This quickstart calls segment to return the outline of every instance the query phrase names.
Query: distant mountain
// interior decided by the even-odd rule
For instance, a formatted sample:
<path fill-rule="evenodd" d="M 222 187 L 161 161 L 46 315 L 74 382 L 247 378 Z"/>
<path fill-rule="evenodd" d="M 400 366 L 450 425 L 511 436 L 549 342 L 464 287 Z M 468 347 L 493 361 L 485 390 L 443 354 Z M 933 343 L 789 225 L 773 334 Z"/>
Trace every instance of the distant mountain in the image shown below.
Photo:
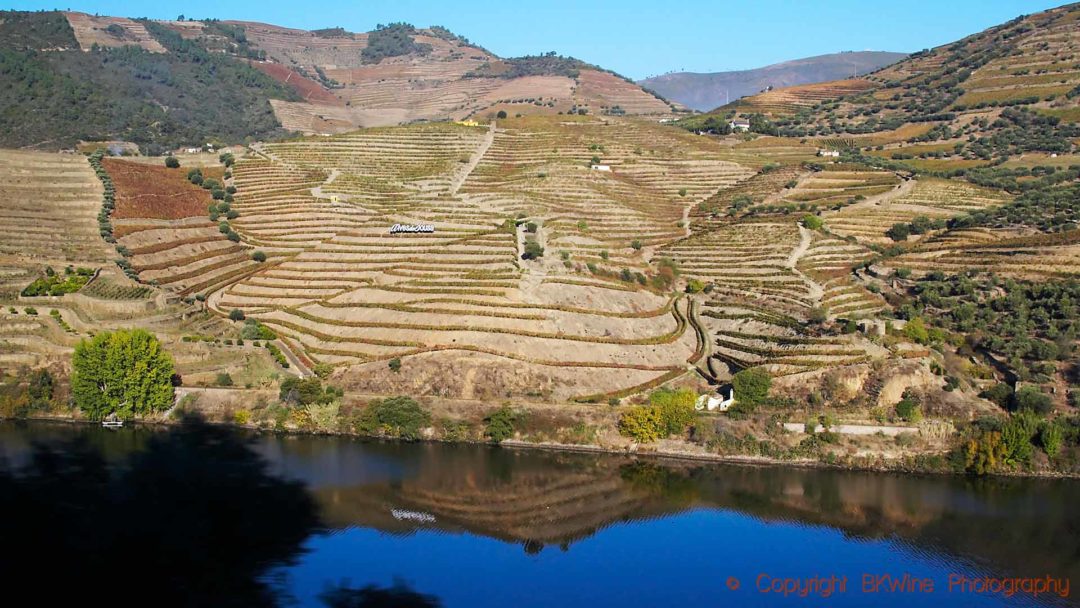
<path fill-rule="evenodd" d="M 864 74 L 892 64 L 908 56 L 904 53 L 877 51 L 860 51 L 830 54 L 794 60 L 749 70 L 709 73 L 680 72 L 649 78 L 637 83 L 658 93 L 668 99 L 697 110 L 707 111 L 745 96 L 756 94 L 770 86 L 776 88 L 838 80 Z"/>

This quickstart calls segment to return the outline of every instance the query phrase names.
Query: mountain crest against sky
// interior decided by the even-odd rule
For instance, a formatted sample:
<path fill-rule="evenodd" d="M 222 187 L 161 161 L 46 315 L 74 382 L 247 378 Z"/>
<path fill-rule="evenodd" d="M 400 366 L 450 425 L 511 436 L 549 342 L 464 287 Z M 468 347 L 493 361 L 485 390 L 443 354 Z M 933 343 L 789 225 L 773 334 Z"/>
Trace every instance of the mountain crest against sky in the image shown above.
<path fill-rule="evenodd" d="M 878 51 L 856 51 L 830 54 L 792 60 L 755 69 L 709 73 L 676 72 L 652 77 L 639 81 L 641 85 L 660 94 L 666 98 L 696 110 L 707 111 L 746 96 L 758 93 L 769 87 L 778 88 L 795 85 L 822 82 L 863 75 L 891 64 L 906 57 L 905 53 Z"/>
<path fill-rule="evenodd" d="M 73 12 L 0 12 L 0 49 L 8 50 L 0 60 L 1 100 L 10 111 L 0 118 L 0 145 L 69 147 L 77 139 L 126 139 L 144 146 L 151 142 L 169 147 L 212 139 L 234 142 L 270 136 L 278 129 L 308 133 L 336 133 L 361 127 L 384 126 L 423 120 L 460 120 L 496 114 L 633 114 L 670 115 L 675 107 L 622 76 L 584 62 L 552 53 L 531 57 L 501 58 L 440 26 L 421 29 L 405 23 L 391 23 L 366 33 L 352 33 L 338 27 L 309 31 L 247 21 L 130 19 Z"/>

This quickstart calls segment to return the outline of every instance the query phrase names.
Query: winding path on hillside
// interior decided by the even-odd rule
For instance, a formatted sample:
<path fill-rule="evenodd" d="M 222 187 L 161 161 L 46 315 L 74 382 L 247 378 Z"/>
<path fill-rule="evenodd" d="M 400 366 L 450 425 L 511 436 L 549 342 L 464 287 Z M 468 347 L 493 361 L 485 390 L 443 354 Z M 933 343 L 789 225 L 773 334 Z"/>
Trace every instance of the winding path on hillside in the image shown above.
<path fill-rule="evenodd" d="M 791 253 L 785 262 L 785 267 L 790 269 L 805 282 L 808 288 L 808 297 L 817 305 L 819 305 L 824 295 L 824 290 L 822 286 L 799 270 L 797 267 L 798 262 L 804 257 L 811 246 L 813 235 L 811 231 L 799 223 L 798 228 L 800 235 L 800 242 Z"/>
<path fill-rule="evenodd" d="M 449 191 L 450 195 L 456 195 L 459 190 L 466 180 L 482 159 L 495 140 L 496 124 L 493 120 L 489 127 L 488 131 L 462 171 L 458 172 L 452 179 Z"/>

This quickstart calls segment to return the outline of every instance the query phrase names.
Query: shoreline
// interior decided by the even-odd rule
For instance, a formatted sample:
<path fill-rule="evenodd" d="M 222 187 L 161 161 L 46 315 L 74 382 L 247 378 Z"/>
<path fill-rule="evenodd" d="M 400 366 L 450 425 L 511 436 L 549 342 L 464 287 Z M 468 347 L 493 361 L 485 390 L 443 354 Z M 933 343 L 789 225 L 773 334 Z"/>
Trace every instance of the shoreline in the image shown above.
<path fill-rule="evenodd" d="M 1080 473 L 1015 471 L 1009 472 L 997 472 L 979 476 L 954 471 L 838 463 L 834 464 L 812 459 L 784 460 L 763 456 L 728 454 L 691 453 L 668 450 L 619 449 L 587 444 L 568 444 L 553 442 L 531 442 L 523 440 L 508 439 L 499 443 L 472 441 L 456 441 L 432 438 L 411 441 L 388 437 L 350 433 L 330 433 L 293 429 L 279 430 L 207 420 L 208 424 L 259 433 L 305 436 L 345 437 L 353 439 L 408 443 L 439 443 L 455 445 L 484 445 L 513 450 L 536 450 L 565 453 L 598 454 L 683 462 L 692 462 L 701 464 L 780 467 L 857 472 L 980 478 L 1020 478 L 1046 480 L 1080 480 Z M 31 416 L 24 418 L 0 418 L 0 422 L 47 422 L 100 426 L 99 422 L 83 419 L 64 417 Z M 167 420 L 135 420 L 124 423 L 134 426 L 161 427 L 176 427 L 180 422 Z"/>

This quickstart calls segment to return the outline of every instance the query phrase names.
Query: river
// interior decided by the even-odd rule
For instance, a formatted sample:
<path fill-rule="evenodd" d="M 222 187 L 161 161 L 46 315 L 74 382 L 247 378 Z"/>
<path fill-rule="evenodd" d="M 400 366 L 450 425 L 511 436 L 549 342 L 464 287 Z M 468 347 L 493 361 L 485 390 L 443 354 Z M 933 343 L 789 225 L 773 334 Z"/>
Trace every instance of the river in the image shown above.
<path fill-rule="evenodd" d="M 333 589 L 372 598 L 375 590 L 419 594 L 427 604 L 451 607 L 561 606 L 1017 606 L 1078 605 L 1069 583 L 1080 581 L 1080 485 L 1077 481 L 923 476 L 810 469 L 668 462 L 617 456 L 497 448 L 491 446 L 374 442 L 348 438 L 262 434 L 247 437 L 248 447 L 163 439 L 173 432 L 154 428 L 103 429 L 86 425 L 0 422 L 0 457 L 14 471 L 31 463 L 34 442 L 64 446 L 53 454 L 82 451 L 100 456 L 104 468 L 133 471 L 104 482 L 110 511 L 138 514 L 116 526 L 141 531 L 140 539 L 166 529 L 159 551 L 185 547 L 167 563 L 181 563 L 187 554 L 214 554 L 215 567 L 258 578 L 259 589 L 207 582 L 208 593 L 264 593 L 280 605 L 325 606 Z M 74 497 L 80 482 L 55 483 L 46 502 L 38 485 L 26 494 L 37 503 L 0 498 L 4 521 L 31 521 L 8 534 L 17 539 L 40 513 L 67 498 L 84 505 L 96 501 Z M 242 450 L 254 451 L 266 463 L 265 480 L 248 487 L 237 481 L 261 476 Z M 117 549 L 107 532 L 99 541 L 104 561 Z M 217 557 L 224 543 L 251 548 Z M 17 496 L 26 473 L 7 477 Z M 306 521 L 305 498 L 315 506 L 310 525 L 291 524 Z M 72 480 L 97 476 L 82 470 Z M 62 537 L 80 536 L 80 530 L 66 530 Z M 277 488 L 280 479 L 301 483 Z M 204 567 L 196 557 L 189 569 Z"/>

